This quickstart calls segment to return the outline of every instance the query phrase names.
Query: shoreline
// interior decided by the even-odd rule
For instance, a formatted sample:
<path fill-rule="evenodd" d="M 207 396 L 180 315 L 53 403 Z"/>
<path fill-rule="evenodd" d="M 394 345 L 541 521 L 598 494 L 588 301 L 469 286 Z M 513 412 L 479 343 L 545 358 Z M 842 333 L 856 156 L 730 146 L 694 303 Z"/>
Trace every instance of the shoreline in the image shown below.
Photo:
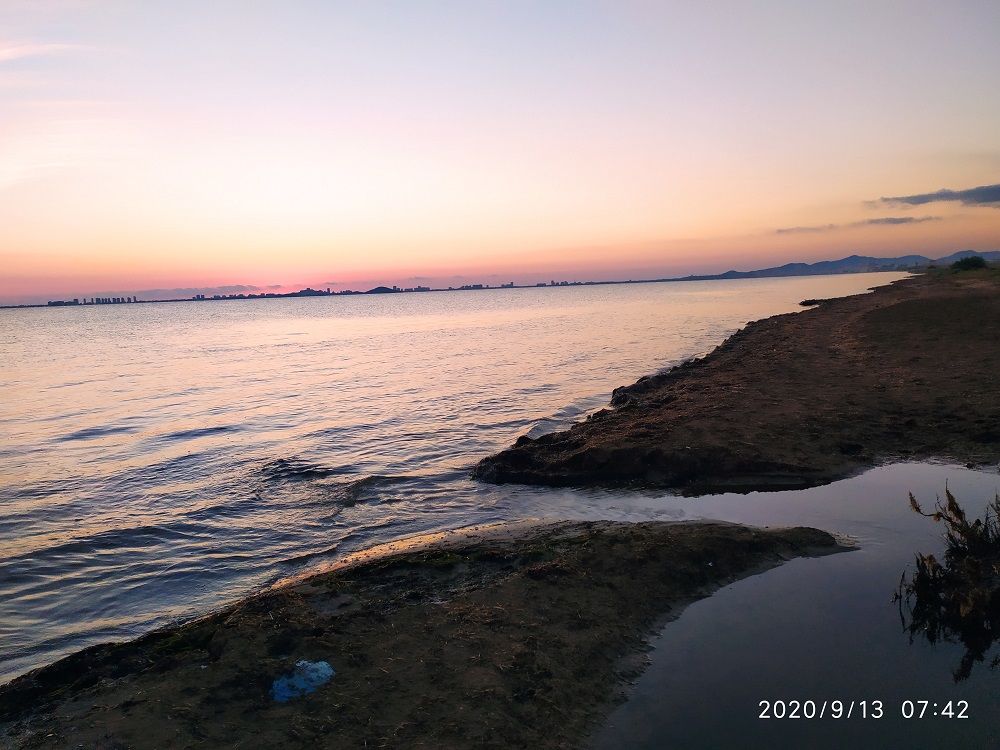
<path fill-rule="evenodd" d="M 578 522 L 539 520 L 468 528 L 433 540 L 363 553 L 331 569 L 263 592 L 206 617 L 122 643 L 94 646 L 0 686 L 0 748 L 146 747 L 359 747 L 389 744 L 404 747 L 577 747 L 627 693 L 627 684 L 642 672 L 646 638 L 690 603 L 735 580 L 762 572 L 795 557 L 828 554 L 851 548 L 829 533 L 807 528 L 763 529 L 722 522 Z M 279 704 L 271 694 L 272 683 L 301 660 L 326 660 L 337 674 L 316 692 Z"/>
<path fill-rule="evenodd" d="M 360 747 L 380 745 L 442 747 L 579 746 L 628 692 L 628 684 L 643 671 L 647 638 L 692 602 L 737 579 L 762 572 L 791 558 L 850 550 L 846 540 L 816 529 L 762 529 L 717 521 L 625 523 L 527 519 L 405 539 L 360 551 L 324 569 L 291 578 L 217 612 L 122 643 L 93 646 L 0 686 L 0 748 L 151 747 Z M 892 459 L 956 459 L 969 464 L 1000 459 L 1000 402 L 995 385 L 1000 355 L 1000 272 L 928 273 L 858 296 L 820 301 L 816 307 L 751 323 L 705 357 L 614 391 L 612 407 L 563 432 L 527 440 L 478 464 L 479 479 L 545 484 L 670 487 L 692 493 L 805 487 L 830 482 Z M 317 692 L 282 704 L 273 700 L 271 685 L 302 659 L 328 662 L 337 674 Z"/>
<path fill-rule="evenodd" d="M 730 271 L 718 274 L 695 274 L 682 277 L 671 277 L 650 279 L 568 280 L 517 284 L 512 281 L 498 285 L 470 283 L 459 287 L 429 287 L 419 286 L 407 288 L 379 286 L 363 292 L 347 289 L 336 291 L 307 288 L 294 292 L 243 292 L 193 296 L 164 299 L 137 299 L 138 292 L 131 292 L 136 298 L 126 302 L 129 292 L 104 292 L 105 298 L 96 293 L 91 295 L 92 302 L 79 303 L 79 298 L 34 303 L 0 304 L 0 309 L 24 309 L 58 307 L 77 307 L 139 303 L 174 302 L 200 302 L 307 297 L 350 296 L 369 294 L 469 291 L 491 291 L 512 289 L 559 288 L 565 287 L 736 280 L 741 279 L 790 278 L 920 270 L 923 266 L 913 262 L 913 256 L 902 258 L 881 258 L 852 256 L 838 260 L 812 263 L 791 263 L 784 266 L 746 271 Z M 950 263 L 958 253 L 939 259 L 923 258 L 925 264 Z M 991 253 L 973 253 L 978 256 L 989 258 Z"/>
<path fill-rule="evenodd" d="M 567 486 L 625 486 L 675 489 L 691 494 L 796 489 L 829 483 L 894 460 L 953 460 L 972 466 L 1000 461 L 1000 391 L 997 387 L 1000 357 L 1000 270 L 963 272 L 943 270 L 916 275 L 861 295 L 825 300 L 808 300 L 809 309 L 749 323 L 708 355 L 614 390 L 610 405 L 567 429 L 532 439 L 522 435 L 513 446 L 478 463 L 472 476 L 485 482 Z"/>

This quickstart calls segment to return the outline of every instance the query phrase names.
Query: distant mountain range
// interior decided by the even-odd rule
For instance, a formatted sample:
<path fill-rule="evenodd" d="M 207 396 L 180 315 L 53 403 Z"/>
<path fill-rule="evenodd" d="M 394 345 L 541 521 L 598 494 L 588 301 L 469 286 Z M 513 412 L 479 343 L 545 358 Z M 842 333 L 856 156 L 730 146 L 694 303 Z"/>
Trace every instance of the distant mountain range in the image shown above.
<path fill-rule="evenodd" d="M 899 257 L 883 258 L 853 255 L 836 261 L 824 261 L 813 263 L 789 263 L 781 266 L 750 271 L 739 271 L 731 270 L 724 273 L 712 275 L 694 275 L 672 280 L 707 280 L 819 275 L 890 271 L 903 271 L 934 264 L 939 265 L 946 265 L 966 257 L 978 255 L 988 261 L 1000 261 L 1000 251 L 980 252 L 966 250 L 957 252 L 945 257 L 933 259 L 920 255 L 908 255 Z"/>

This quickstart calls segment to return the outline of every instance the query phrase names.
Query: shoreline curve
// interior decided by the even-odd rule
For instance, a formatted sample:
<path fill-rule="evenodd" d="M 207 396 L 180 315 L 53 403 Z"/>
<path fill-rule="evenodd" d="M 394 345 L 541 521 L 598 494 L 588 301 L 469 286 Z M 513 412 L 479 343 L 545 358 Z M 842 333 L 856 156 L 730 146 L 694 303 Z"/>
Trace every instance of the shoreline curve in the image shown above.
<path fill-rule="evenodd" d="M 851 548 L 827 532 L 807 528 L 763 529 L 722 522 L 579 522 L 559 521 L 480 528 L 386 555 L 375 553 L 329 571 L 264 592 L 193 622 L 156 631 L 131 642 L 94 646 L 0 686 L 0 747 L 21 750 L 30 748 L 125 747 L 357 748 L 368 747 L 577 747 L 628 691 L 628 685 L 643 670 L 647 636 L 691 603 L 740 578 L 767 570 L 792 558 L 840 552 Z M 271 685 L 302 662 L 324 663 L 324 674 L 336 673 L 313 692 L 279 702 Z"/>
<path fill-rule="evenodd" d="M 690 494 L 796 489 L 825 484 L 891 461 L 949 459 L 971 466 L 1000 462 L 1000 268 L 975 271 L 930 270 L 861 295 L 812 301 L 808 309 L 751 322 L 705 356 L 614 390 L 610 405 L 569 428 L 533 439 L 522 435 L 514 445 L 477 463 L 471 476 L 484 482 L 564 486 L 630 486 L 675 489 Z"/>

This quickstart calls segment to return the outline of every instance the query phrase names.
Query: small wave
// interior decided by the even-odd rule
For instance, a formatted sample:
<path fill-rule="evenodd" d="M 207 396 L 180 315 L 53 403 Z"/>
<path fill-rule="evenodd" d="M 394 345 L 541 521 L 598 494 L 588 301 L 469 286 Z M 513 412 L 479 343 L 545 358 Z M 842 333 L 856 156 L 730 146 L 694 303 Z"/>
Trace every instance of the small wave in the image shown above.
<path fill-rule="evenodd" d="M 283 494 L 291 493 L 288 500 L 300 508 L 305 505 L 328 508 L 347 508 L 365 502 L 376 500 L 385 501 L 382 490 L 390 486 L 409 481 L 415 477 L 399 476 L 369 475 L 349 480 L 332 480 L 320 473 L 310 476 L 299 473 L 292 476 L 290 482 L 279 484 L 276 490 Z"/>
<path fill-rule="evenodd" d="M 55 438 L 55 440 L 61 442 L 65 441 L 93 439 L 118 434 L 135 432 L 138 428 L 133 426 L 98 426 L 81 429 L 60 437 Z"/>
<path fill-rule="evenodd" d="M 176 544 L 181 541 L 189 542 L 204 538 L 207 532 L 202 526 L 183 522 L 174 522 L 167 524 L 147 524 L 133 527 L 111 528 L 80 537 L 71 537 L 42 548 L 19 555 L 8 556 L 0 565 L 0 570 L 6 566 L 28 562 L 47 564 L 51 561 L 67 570 L 75 563 L 102 552 L 122 553 L 142 548 L 150 549 L 165 544 Z M 15 575 L 12 571 L 4 574 L 4 580 L 9 580 Z"/>
<path fill-rule="evenodd" d="M 311 552 L 303 553 L 286 559 L 281 561 L 281 565 L 292 566 L 298 566 L 320 557 L 328 557 L 334 555 L 340 547 L 340 543 L 325 549 Z"/>
<path fill-rule="evenodd" d="M 268 479 L 278 481 L 301 481 L 319 479 L 346 473 L 352 470 L 350 466 L 337 468 L 326 467 L 296 458 L 279 458 L 265 463 L 260 470 L 261 474 Z"/>
<path fill-rule="evenodd" d="M 338 494 L 342 495 L 347 505 L 352 505 L 360 502 L 368 491 L 406 481 L 408 477 L 403 476 L 370 475 L 344 484 L 337 488 Z"/>
<path fill-rule="evenodd" d="M 228 425 L 190 429 L 164 434 L 161 438 L 165 440 L 187 440 L 219 433 L 227 432 L 236 430 L 236 427 Z"/>
<path fill-rule="evenodd" d="M 94 379 L 89 379 L 91 380 L 74 381 L 54 384 L 47 387 L 46 390 L 55 390 L 63 388 L 68 388 L 92 383 L 97 381 Z"/>
<path fill-rule="evenodd" d="M 293 483 L 309 484 L 308 490 L 294 490 L 300 498 L 324 504 L 333 503 L 344 507 L 348 507 L 367 500 L 369 495 L 375 495 L 379 489 L 414 478 L 407 476 L 388 476 L 380 474 L 372 474 L 350 479 L 342 478 L 346 474 L 356 474 L 357 468 L 353 466 L 330 467 L 297 458 L 279 458 L 264 464 L 259 469 L 260 475 L 267 481 L 289 486 Z"/>

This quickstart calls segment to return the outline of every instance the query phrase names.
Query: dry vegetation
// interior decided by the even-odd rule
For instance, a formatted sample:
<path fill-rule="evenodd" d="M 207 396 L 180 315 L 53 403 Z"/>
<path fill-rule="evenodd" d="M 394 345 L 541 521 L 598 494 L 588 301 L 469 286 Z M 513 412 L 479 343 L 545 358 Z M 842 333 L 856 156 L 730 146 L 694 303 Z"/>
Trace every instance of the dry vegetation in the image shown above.
<path fill-rule="evenodd" d="M 896 596 L 902 620 L 912 643 L 915 637 L 924 637 L 931 643 L 942 641 L 960 642 L 966 650 L 954 675 L 955 682 L 967 678 L 976 662 L 983 662 L 1000 634 L 1000 496 L 987 506 L 983 517 L 972 521 L 948 489 L 943 503 L 938 499 L 933 512 L 925 513 L 911 493 L 910 504 L 914 511 L 945 525 L 946 548 L 941 562 L 932 554 L 917 554 L 914 571 L 908 579 L 904 572 Z M 1000 655 L 991 659 L 991 668 L 1000 663 Z"/>

